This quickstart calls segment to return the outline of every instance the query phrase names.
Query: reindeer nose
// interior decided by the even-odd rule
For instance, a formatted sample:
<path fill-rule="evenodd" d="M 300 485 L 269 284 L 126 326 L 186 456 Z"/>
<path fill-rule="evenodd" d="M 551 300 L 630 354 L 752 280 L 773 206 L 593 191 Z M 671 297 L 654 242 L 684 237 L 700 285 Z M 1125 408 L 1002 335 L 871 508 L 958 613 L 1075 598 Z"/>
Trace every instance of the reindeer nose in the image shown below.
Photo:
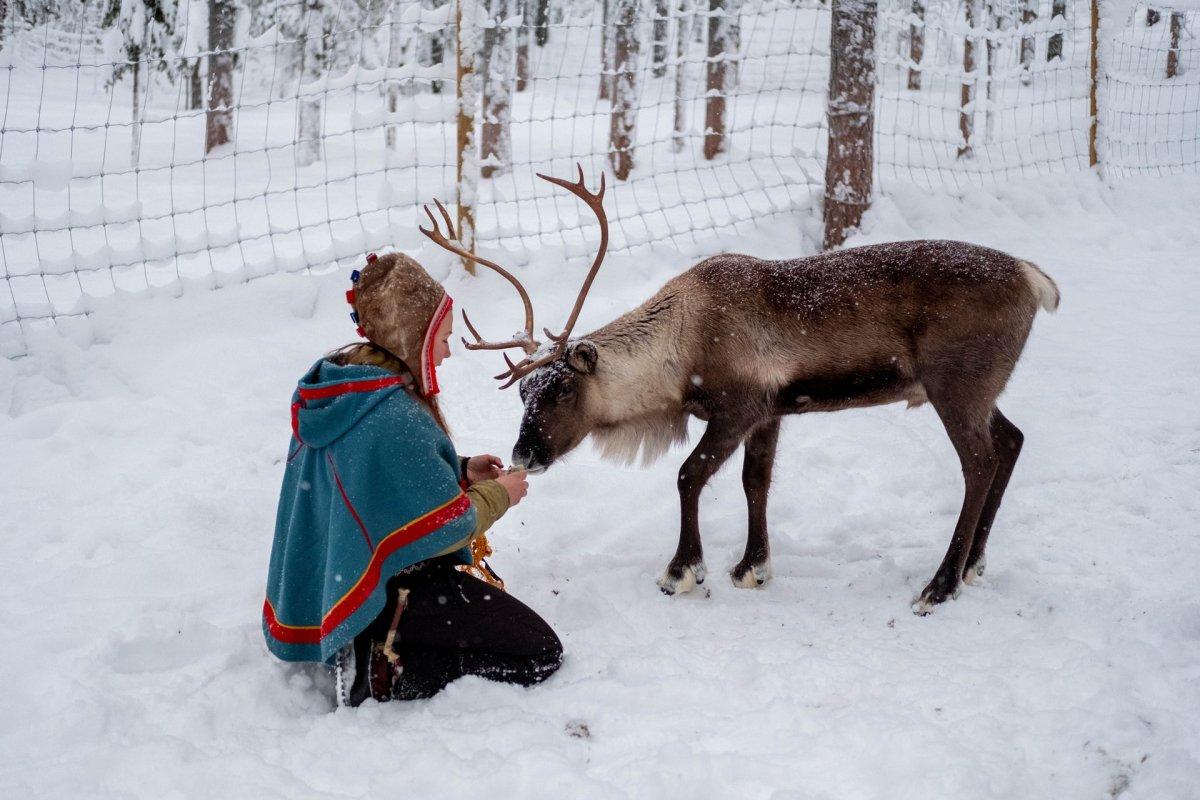
<path fill-rule="evenodd" d="M 529 465 L 532 460 L 532 455 L 529 450 L 518 445 L 513 449 L 512 456 L 512 466 L 523 469 L 528 469 Z"/>

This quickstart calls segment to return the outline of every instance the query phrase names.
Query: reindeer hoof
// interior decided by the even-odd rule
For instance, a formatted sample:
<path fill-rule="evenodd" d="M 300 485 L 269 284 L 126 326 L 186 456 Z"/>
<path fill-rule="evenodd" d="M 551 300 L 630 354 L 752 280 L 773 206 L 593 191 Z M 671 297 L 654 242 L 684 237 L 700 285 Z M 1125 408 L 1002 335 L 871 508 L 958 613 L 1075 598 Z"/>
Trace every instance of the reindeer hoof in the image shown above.
<path fill-rule="evenodd" d="M 949 599 L 957 598 L 961 591 L 961 583 L 956 582 L 951 586 L 949 581 L 942 581 L 939 576 L 935 577 L 919 596 L 913 600 L 911 607 L 915 615 L 926 616 L 931 613 L 935 606 Z"/>
<path fill-rule="evenodd" d="M 733 584 L 740 588 L 754 588 L 761 587 L 772 577 L 769 560 L 758 564 L 752 564 L 741 562 L 733 568 L 730 574 Z"/>
<path fill-rule="evenodd" d="M 986 557 L 981 557 L 975 564 L 967 567 L 963 576 L 963 582 L 971 586 L 975 586 L 980 584 L 986 568 Z"/>
<path fill-rule="evenodd" d="M 657 584 L 663 593 L 669 596 L 686 593 L 703 583 L 706 575 L 706 568 L 702 561 L 680 568 L 669 566 L 665 573 L 657 580 Z"/>

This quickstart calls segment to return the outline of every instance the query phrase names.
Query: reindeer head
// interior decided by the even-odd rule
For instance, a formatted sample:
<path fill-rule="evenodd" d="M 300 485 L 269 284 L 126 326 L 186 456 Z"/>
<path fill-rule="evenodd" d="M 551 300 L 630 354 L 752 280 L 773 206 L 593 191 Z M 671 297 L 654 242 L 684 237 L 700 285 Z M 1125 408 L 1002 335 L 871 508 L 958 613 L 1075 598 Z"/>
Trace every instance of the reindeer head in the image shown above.
<path fill-rule="evenodd" d="M 607 218 L 602 205 L 606 182 L 602 173 L 598 192 L 592 193 L 586 189 L 582 167 L 578 164 L 579 179 L 575 182 L 538 173 L 538 177 L 567 189 L 589 206 L 598 218 L 601 237 L 598 251 L 563 331 L 559 334 L 543 329 L 551 344 L 544 347 L 535 339 L 532 303 L 522 284 L 508 271 L 497 264 L 467 251 L 457 240 L 449 214 L 440 201 L 434 201 L 447 227 L 448 236 L 442 234 L 437 220 L 426 205 L 425 211 L 433 227 L 419 229 L 439 246 L 496 272 L 512 284 L 522 299 L 525 312 L 525 329 L 508 341 L 490 342 L 483 340 L 464 310 L 461 315 L 475 342 L 461 340 L 469 350 L 503 350 L 520 347 L 526 355 L 520 362 L 514 362 L 504 354 L 508 370 L 494 377 L 505 382 L 502 389 L 518 383 L 525 410 L 512 458 L 514 465 L 528 468 L 532 472 L 541 472 L 583 440 L 590 431 L 586 409 L 587 395 L 592 383 L 589 378 L 595 374 L 598 357 L 597 347 L 586 341 L 571 341 L 570 336 L 592 283 L 606 254 L 608 239 Z"/>

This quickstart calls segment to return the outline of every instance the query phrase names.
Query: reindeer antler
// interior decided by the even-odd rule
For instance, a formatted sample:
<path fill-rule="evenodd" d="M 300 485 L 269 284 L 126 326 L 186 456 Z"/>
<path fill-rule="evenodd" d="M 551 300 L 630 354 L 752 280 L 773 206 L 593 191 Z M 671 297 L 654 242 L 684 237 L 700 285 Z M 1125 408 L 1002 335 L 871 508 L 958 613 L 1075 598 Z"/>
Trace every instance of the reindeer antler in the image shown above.
<path fill-rule="evenodd" d="M 608 226 L 606 214 L 603 208 L 603 197 L 605 190 L 605 176 L 602 171 L 600 178 L 599 189 L 596 193 L 589 192 L 586 188 L 582 166 L 577 162 L 579 180 L 573 183 L 563 179 L 537 173 L 538 177 L 564 188 L 574 194 L 593 210 L 599 222 L 601 237 L 597 254 L 586 278 L 564 329 L 561 334 L 556 335 L 547 329 L 543 329 L 545 334 L 557 344 L 564 347 L 577 320 L 589 290 L 606 254 L 608 242 Z"/>
<path fill-rule="evenodd" d="M 488 342 L 483 340 L 464 310 L 462 314 L 465 324 L 476 340 L 474 344 L 462 338 L 463 343 L 469 350 L 501 350 L 520 346 L 528 355 L 537 351 L 539 344 L 534 338 L 534 321 L 532 304 L 528 294 L 519 280 L 504 268 L 493 262 L 468 251 L 459 244 L 455 229 L 447 210 L 439 199 L 434 201 L 446 224 L 448 236 L 442 234 L 438 222 L 427 205 L 423 206 L 432 226 L 432 230 L 419 226 L 421 232 L 441 247 L 461 257 L 492 269 L 511 283 L 521 297 L 525 312 L 525 334 L 516 336 L 512 340 L 505 342 Z M 496 376 L 500 379 L 506 375 Z"/>
<path fill-rule="evenodd" d="M 522 361 L 515 363 L 504 353 L 508 370 L 495 377 L 499 380 L 509 379 L 500 388 L 507 388 L 538 368 L 559 358 L 566 350 L 570 336 L 594 279 L 605 257 L 609 239 L 607 218 L 602 203 L 605 190 L 605 176 L 601 174 L 599 190 L 595 193 L 587 191 L 582 166 L 577 163 L 579 179 L 575 182 L 538 173 L 538 177 L 565 188 L 584 202 L 596 215 L 600 225 L 601 237 L 597 254 L 582 287 L 563 331 L 559 335 L 543 329 L 555 346 L 539 357 L 533 357 L 540 345 L 533 337 L 533 312 L 529 296 L 519 281 L 509 272 L 495 263 L 469 252 L 458 243 L 449 214 L 440 201 L 434 200 L 449 231 L 449 239 L 441 234 L 438 223 L 426 205 L 424 209 L 433 226 L 432 231 L 420 226 L 419 230 L 441 247 L 457 255 L 494 270 L 509 281 L 519 293 L 525 306 L 526 318 L 525 333 L 507 342 L 485 342 L 463 311 L 463 320 L 476 340 L 473 344 L 463 339 L 464 346 L 472 350 L 502 350 L 520 346 L 527 355 Z"/>

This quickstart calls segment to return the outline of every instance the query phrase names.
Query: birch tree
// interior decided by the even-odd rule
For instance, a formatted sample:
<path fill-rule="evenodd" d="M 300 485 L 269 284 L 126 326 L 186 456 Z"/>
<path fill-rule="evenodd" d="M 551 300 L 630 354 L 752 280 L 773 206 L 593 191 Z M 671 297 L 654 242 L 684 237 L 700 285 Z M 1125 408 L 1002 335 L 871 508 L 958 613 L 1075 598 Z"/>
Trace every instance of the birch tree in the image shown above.
<path fill-rule="evenodd" d="M 907 88 L 914 91 L 920 90 L 922 81 L 921 65 L 924 56 L 925 34 L 925 0 L 913 0 L 911 8 L 912 19 L 909 29 L 909 59 L 910 63 L 907 80 Z"/>
<path fill-rule="evenodd" d="M 675 34 L 675 68 L 673 144 L 675 153 L 682 152 L 686 144 L 687 106 L 685 98 L 687 72 L 685 56 L 688 42 L 689 23 L 694 17 L 685 16 L 688 0 L 678 0 L 678 16 Z"/>
<path fill-rule="evenodd" d="M 208 0 L 208 89 L 206 109 L 205 153 L 209 153 L 216 148 L 232 141 L 234 96 L 233 79 L 235 56 L 233 52 L 237 10 L 233 0 Z"/>
<path fill-rule="evenodd" d="M 329 58 L 327 39 L 329 32 L 329 20 L 322 0 L 305 0 L 303 16 L 300 21 L 301 36 L 299 81 L 300 85 L 297 112 L 297 161 L 300 166 L 309 166 L 322 158 L 323 114 L 323 96 L 315 89 L 327 70 Z"/>
<path fill-rule="evenodd" d="M 132 80 L 131 132 L 131 163 L 135 166 L 140 162 L 141 130 L 144 109 L 144 82 L 148 82 L 156 71 L 173 81 L 175 76 L 169 65 L 177 60 L 170 57 L 178 51 L 175 39 L 174 15 L 178 3 L 169 0 L 106 0 L 100 26 L 118 38 L 118 61 L 114 64 L 110 81 L 111 86 L 128 74 Z"/>
<path fill-rule="evenodd" d="M 1023 32 L 1020 42 L 1019 53 L 1019 60 L 1022 72 L 1021 79 L 1023 84 L 1028 85 L 1032 79 L 1032 71 L 1036 49 L 1036 39 L 1028 30 L 1037 21 L 1037 0 L 1018 0 L 1019 19 Z"/>
<path fill-rule="evenodd" d="M 1046 59 L 1048 62 L 1062 57 L 1063 49 L 1063 33 L 1060 31 L 1051 35 L 1048 42 L 1047 53 Z M 1067 4 L 1067 0 L 1052 0 L 1051 7 L 1051 21 L 1053 25 L 1055 20 L 1060 20 L 1064 26 L 1066 22 Z"/>
<path fill-rule="evenodd" d="M 600 42 L 601 70 L 598 91 L 598 99 L 612 99 L 614 45 L 615 27 L 612 13 L 611 4 L 620 0 L 602 0 L 598 5 L 600 12 Z"/>
<path fill-rule="evenodd" d="M 610 121 L 610 161 L 615 177 L 620 180 L 627 179 L 634 165 L 633 143 L 637 116 L 637 97 L 636 74 L 638 54 L 637 20 L 638 0 L 611 0 L 613 15 L 613 60 L 612 107 Z"/>
<path fill-rule="evenodd" d="M 534 19 L 534 5 L 533 0 L 517 0 L 517 6 L 521 19 L 520 27 L 516 32 L 517 41 L 516 72 L 516 91 L 520 92 L 525 90 L 530 77 L 530 44 L 533 37 Z"/>
<path fill-rule="evenodd" d="M 391 5 L 387 25 L 388 44 L 385 62 L 387 68 L 396 69 L 407 65 L 412 57 L 412 27 L 418 27 L 405 23 L 403 19 L 406 10 L 410 7 L 408 3 L 398 2 Z M 387 111 L 392 115 L 397 112 L 404 87 L 400 81 L 393 78 L 388 78 L 384 92 Z M 390 149 L 395 149 L 398 141 L 398 128 L 390 119 L 385 127 L 385 146 Z M 415 82 L 409 82 L 410 88 Z"/>
<path fill-rule="evenodd" d="M 480 175 L 486 179 L 507 170 L 511 163 L 511 102 L 515 79 L 515 38 L 513 29 L 505 24 L 515 11 L 513 0 L 485 0 L 486 15 L 477 69 L 481 77 L 482 110 Z"/>
<path fill-rule="evenodd" d="M 538 47 L 543 47 L 547 44 L 549 37 L 549 0 L 528 0 L 528 2 L 536 2 L 536 7 L 534 16 L 535 32 L 535 40 Z"/>
<path fill-rule="evenodd" d="M 669 28 L 670 23 L 669 6 L 669 0 L 654 0 L 653 40 L 652 53 L 653 75 L 660 78 L 665 76 L 667 67 L 667 55 L 670 43 Z"/>

